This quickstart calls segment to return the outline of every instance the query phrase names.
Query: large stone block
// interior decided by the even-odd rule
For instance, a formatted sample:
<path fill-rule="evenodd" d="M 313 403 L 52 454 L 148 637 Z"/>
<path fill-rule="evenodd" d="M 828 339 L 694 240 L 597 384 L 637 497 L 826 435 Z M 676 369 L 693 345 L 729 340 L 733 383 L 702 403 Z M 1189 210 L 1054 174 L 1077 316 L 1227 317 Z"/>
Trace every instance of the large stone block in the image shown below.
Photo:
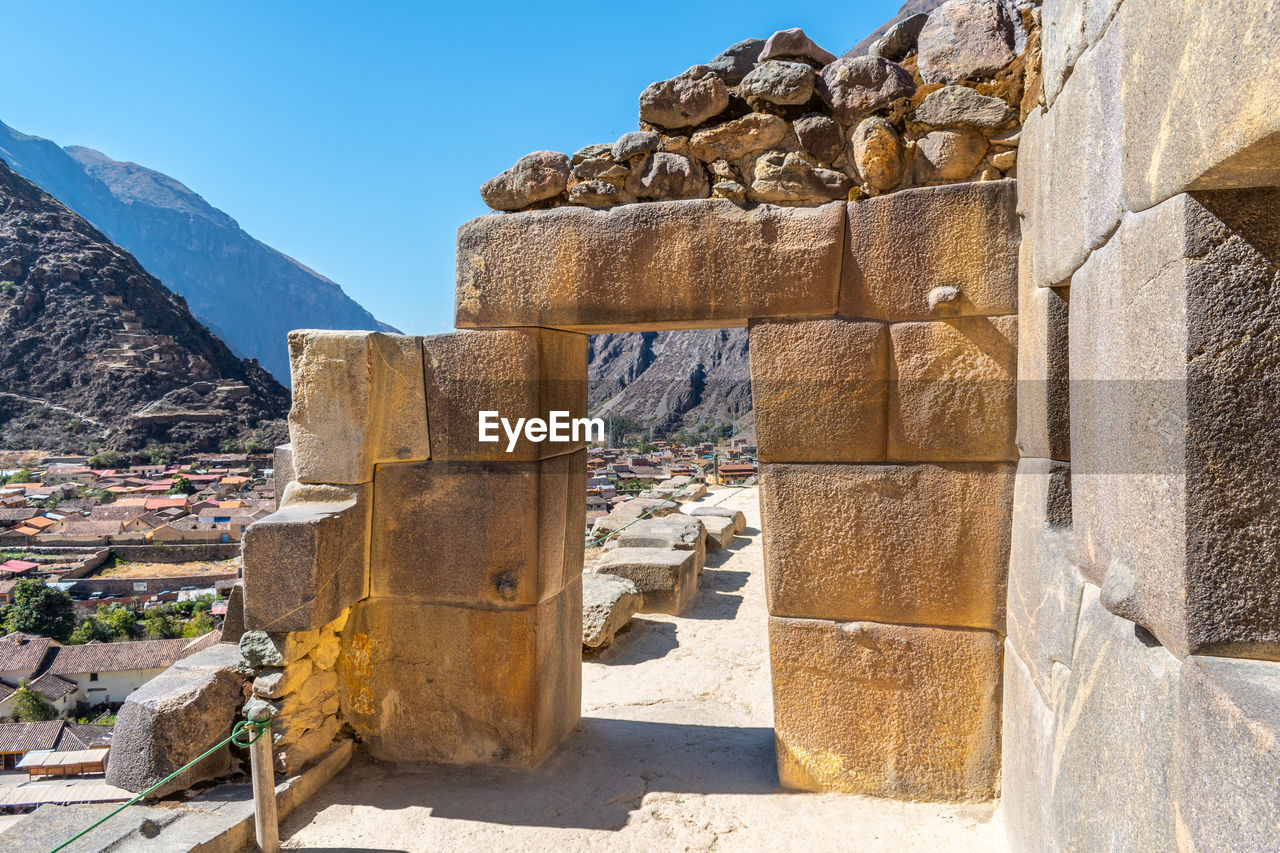
<path fill-rule="evenodd" d="M 695 506 L 688 508 L 688 515 L 695 518 L 718 517 L 729 518 L 734 521 L 733 533 L 742 533 L 746 528 L 746 520 L 743 512 L 730 507 L 713 505 L 711 506 Z"/>
<path fill-rule="evenodd" d="M 1280 341 L 1266 330 L 1280 326 L 1280 214 L 1276 213 L 1280 190 L 1248 190 L 1178 196 L 1142 213 L 1128 215 L 1114 237 L 1073 277 L 1071 309 L 1073 504 L 1080 566 L 1089 578 L 1102 581 L 1104 602 L 1112 611 L 1145 626 L 1179 657 L 1194 653 L 1280 659 L 1280 586 L 1274 582 L 1275 555 L 1280 549 L 1280 506 L 1271 497 L 1280 472 Z"/>
<path fill-rule="evenodd" d="M 894 372 L 889 398 L 887 460 L 907 462 L 1013 461 L 1019 457 L 1016 446 L 1016 400 L 1017 318 L 1013 316 L 979 317 L 891 325 Z"/>
<path fill-rule="evenodd" d="M 779 616 L 856 620 L 983 628 L 1003 632 L 1010 522 L 1015 466 L 1002 463 L 938 465 L 794 465 L 773 463 L 762 466 L 761 500 L 769 613 Z"/>
<path fill-rule="evenodd" d="M 662 328 L 698 328 L 743 326 L 750 317 L 835 315 L 845 213 L 843 202 L 806 208 L 760 205 L 743 208 L 727 200 L 708 199 L 622 205 L 608 210 L 573 207 L 478 218 L 459 228 L 456 321 L 457 327 L 539 326 L 594 332 Z"/>
<path fill-rule="evenodd" d="M 1023 660 L 1036 687 L 1046 702 L 1051 695 L 1056 666 L 1070 666 L 1084 580 L 1072 563 L 1073 547 L 1070 511 L 1070 465 L 1045 459 L 1025 458 L 1019 461 L 1015 487 L 1009 566 L 1007 620 L 1008 641 Z"/>
<path fill-rule="evenodd" d="M 338 664 L 343 715 L 372 757 L 386 761 L 417 761 L 448 764 L 504 764 L 530 767 L 542 759 L 577 725 L 581 706 L 582 585 L 577 579 L 558 595 L 535 606 L 501 609 L 372 598 L 357 604 L 343 633 L 343 651 Z"/>
<path fill-rule="evenodd" d="M 1280 65 L 1280 25 L 1273 0 L 1206 0 L 1194 3 L 1177 3 L 1166 0 L 1125 0 L 1111 26 L 1123 25 L 1125 51 L 1122 65 L 1124 122 L 1122 144 L 1124 197 L 1129 210 L 1142 210 L 1185 190 L 1280 186 L 1280 89 L 1276 85 L 1275 69 Z M 1224 64 L 1235 70 L 1224 75 Z"/>
<path fill-rule="evenodd" d="M 582 640 L 584 648 L 597 649 L 610 645 L 615 635 L 628 624 L 643 602 L 643 595 L 632 581 L 616 575 L 586 571 L 582 576 L 583 594 L 583 635 Z"/>
<path fill-rule="evenodd" d="M 704 565 L 707 546 L 707 529 L 702 520 L 681 514 L 674 513 L 661 518 L 646 518 L 620 532 L 617 538 L 617 545 L 621 548 L 645 547 L 695 551 L 699 573 Z"/>
<path fill-rule="evenodd" d="M 275 447 L 273 455 L 273 486 L 276 504 L 278 510 L 286 486 L 297 479 L 294 472 L 292 446 L 287 443 Z"/>
<path fill-rule="evenodd" d="M 1020 233 L 1015 207 L 1016 182 L 998 181 L 912 189 L 848 204 L 847 240 L 841 277 L 840 314 L 893 321 L 933 319 L 941 316 L 1014 314 L 1017 310 L 1017 255 Z M 944 294 L 934 293 L 938 288 L 949 288 Z"/>
<path fill-rule="evenodd" d="M 112 735 L 112 748 L 106 776 L 107 783 L 136 793 L 155 785 L 229 735 L 242 703 L 244 679 L 235 671 L 241 655 L 235 645 L 219 644 L 176 663 L 129 695 L 119 712 Z M 164 796 L 228 772 L 231 767 L 230 747 L 224 746 L 153 793 L 153 797 Z"/>
<path fill-rule="evenodd" d="M 509 453 L 509 434 L 496 423 L 498 417 L 507 419 L 514 429 L 518 419 L 548 419 L 553 411 L 563 412 L 568 419 L 587 417 L 587 336 L 537 329 L 463 331 L 423 338 L 427 406 L 431 428 L 432 460 L 530 460 L 563 454 L 586 446 L 586 429 L 573 441 L 571 428 L 565 427 L 570 440 L 534 442 L 521 436 Z M 479 412 L 493 412 L 495 442 L 479 442 Z"/>
<path fill-rule="evenodd" d="M 1180 688 L 1176 755 L 1177 777 L 1176 811 L 1179 836 L 1185 850 L 1274 850 L 1280 841 L 1280 663 L 1192 656 L 1183 664 Z"/>
<path fill-rule="evenodd" d="M 1024 291 L 1019 305 L 1017 369 L 1017 448 L 1022 456 L 1070 460 L 1069 350 L 1068 345 L 1069 288 L 1048 288 L 1032 287 Z"/>
<path fill-rule="evenodd" d="M 374 516 L 371 541 L 371 595 L 417 601 L 506 606 L 534 604 L 556 595 L 582 572 L 585 505 L 586 450 L 534 462 L 429 462 L 379 466 L 374 485 Z"/>
<path fill-rule="evenodd" d="M 417 337 L 371 332 L 303 331 L 290 332 L 289 339 L 293 402 L 288 421 L 294 474 L 300 482 L 315 484 L 359 484 L 371 481 L 374 465 L 380 462 L 420 460 L 430 456 L 421 346 Z"/>
<path fill-rule="evenodd" d="M 770 617 L 769 626 L 776 742 L 780 780 L 784 787 L 805 790 L 840 791 L 912 800 L 986 800 L 996 796 L 999 774 L 1001 643 L 997 634 L 985 631 Z"/>
<path fill-rule="evenodd" d="M 294 482 L 286 488 L 279 511 L 252 524 L 245 532 L 243 542 L 244 582 L 244 626 L 250 630 L 279 632 L 308 630 L 322 626 L 337 618 L 344 609 L 367 594 L 370 519 L 372 485 L 306 485 Z"/>
<path fill-rule="evenodd" d="M 889 372 L 889 336 L 886 324 L 833 318 L 807 321 L 777 321 L 754 323 L 750 330 L 751 392 L 760 460 L 773 462 L 855 462 L 884 460 Z"/>
<path fill-rule="evenodd" d="M 1037 286 L 1062 285 L 1112 233 L 1121 216 L 1121 37 L 1118 18 L 1112 22 L 1103 38 L 1080 58 L 1050 110 L 1033 109 L 1024 122 L 1018 156 L 1018 211 L 1027 223 L 1032 244 L 1032 282 Z"/>
<path fill-rule="evenodd" d="M 1122 0 L 1045 0 L 1041 11 L 1042 27 L 1041 45 L 1045 103 L 1051 106 L 1080 58 L 1102 37 L 1120 5 Z"/>
<path fill-rule="evenodd" d="M 1005 642 L 1002 694 L 1001 771 L 1001 814 L 1010 849 L 1026 853 L 1054 850 L 1050 813 L 1051 780 L 1053 776 L 1054 711 L 1033 682 L 1030 672 L 1010 641 Z M 1092 804 L 1081 804 L 1082 808 L 1092 808 Z"/>
<path fill-rule="evenodd" d="M 697 551 L 638 547 L 619 547 L 605 553 L 596 565 L 596 571 L 628 579 L 634 583 L 643 596 L 640 612 L 659 612 L 677 615 L 683 611 L 697 591 L 700 568 Z"/>
<path fill-rule="evenodd" d="M 1072 664 L 1056 706 L 1053 775 L 1043 784 L 1051 790 L 1051 832 L 1058 849 L 1148 851 L 1176 849 L 1173 816 L 1173 743 L 1176 730 L 1176 703 L 1180 663 L 1134 623 L 1110 614 L 1099 604 L 1097 587 L 1086 585 Z"/>

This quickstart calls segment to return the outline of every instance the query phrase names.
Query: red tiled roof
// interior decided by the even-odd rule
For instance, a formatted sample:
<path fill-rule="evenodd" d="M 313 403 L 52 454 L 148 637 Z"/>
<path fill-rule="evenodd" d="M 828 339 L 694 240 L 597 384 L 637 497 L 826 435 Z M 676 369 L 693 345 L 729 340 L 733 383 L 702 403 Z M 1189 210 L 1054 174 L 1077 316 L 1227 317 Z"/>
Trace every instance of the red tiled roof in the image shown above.
<path fill-rule="evenodd" d="M 15 632 L 0 638 L 0 671 L 9 672 L 30 672 L 36 670 L 44 660 L 50 648 L 60 646 L 57 642 L 45 637 L 19 632 Z"/>
<path fill-rule="evenodd" d="M 74 646 L 60 646 L 55 649 L 45 671 L 56 675 L 101 672 L 111 672 L 159 668 L 166 668 L 186 655 L 185 648 L 191 641 L 186 639 L 148 640 L 110 643 L 92 643 Z"/>

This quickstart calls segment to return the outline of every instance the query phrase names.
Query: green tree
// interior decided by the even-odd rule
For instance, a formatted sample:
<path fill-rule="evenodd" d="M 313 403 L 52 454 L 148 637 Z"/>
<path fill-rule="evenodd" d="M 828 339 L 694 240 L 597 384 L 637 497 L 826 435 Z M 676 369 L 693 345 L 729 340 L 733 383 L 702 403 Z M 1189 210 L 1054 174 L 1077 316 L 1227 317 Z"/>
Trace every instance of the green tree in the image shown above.
<path fill-rule="evenodd" d="M 11 604 L 2 609 L 4 628 L 9 632 L 20 631 L 49 637 L 65 643 L 70 637 L 76 623 L 74 608 L 71 597 L 65 592 L 45 585 L 40 579 L 23 579 L 18 581 L 11 591 Z"/>
<path fill-rule="evenodd" d="M 194 494 L 197 490 L 193 483 L 186 477 L 179 475 L 175 477 L 173 487 L 170 489 L 169 494 L 182 495 L 189 495 Z"/>
<path fill-rule="evenodd" d="M 207 610 L 197 610 L 195 614 L 187 623 L 183 629 L 182 636 L 188 638 L 198 637 L 208 633 L 213 630 L 214 626 L 212 618 Z"/>
<path fill-rule="evenodd" d="M 114 450 L 106 450 L 98 453 L 90 457 L 87 463 L 89 468 L 100 469 L 111 469 L 121 467 L 124 461 L 123 455 L 119 452 Z"/>
<path fill-rule="evenodd" d="M 25 466 L 9 479 L 13 482 L 24 483 L 31 482 L 33 475 L 32 470 L 28 467 Z"/>
<path fill-rule="evenodd" d="M 167 445 L 161 445 L 153 439 L 147 443 L 142 452 L 143 457 L 146 458 L 151 465 L 164 465 L 168 463 L 173 456 L 173 449 Z"/>
<path fill-rule="evenodd" d="M 51 720 L 56 717 L 56 710 L 41 691 L 31 688 L 26 680 L 22 680 L 18 689 L 14 691 L 12 697 L 13 717 L 16 722 L 31 722 Z"/>
<path fill-rule="evenodd" d="M 146 639 L 168 639 L 177 637 L 179 633 L 178 625 L 172 617 L 166 612 L 157 607 L 150 610 L 145 614 L 143 631 Z"/>

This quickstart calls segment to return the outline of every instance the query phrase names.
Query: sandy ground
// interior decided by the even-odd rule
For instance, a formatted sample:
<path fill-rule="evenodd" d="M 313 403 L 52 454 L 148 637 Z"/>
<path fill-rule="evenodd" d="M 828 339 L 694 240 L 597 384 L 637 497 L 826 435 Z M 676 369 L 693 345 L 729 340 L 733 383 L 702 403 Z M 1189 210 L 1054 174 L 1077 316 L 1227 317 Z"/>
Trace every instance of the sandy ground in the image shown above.
<path fill-rule="evenodd" d="M 122 562 L 94 574 L 98 578 L 133 578 L 178 577 L 204 575 L 225 575 L 237 573 L 241 566 L 240 561 L 236 559 L 221 561 L 170 563 L 156 563 Z"/>
<path fill-rule="evenodd" d="M 746 512 L 748 527 L 729 550 L 709 554 L 698 597 L 682 617 L 645 614 L 607 650 L 584 660 L 583 719 L 569 740 L 537 770 L 525 771 L 387 765 L 359 758 L 281 826 L 285 848 L 384 851 L 765 851 L 999 851 L 1006 847 L 990 806 L 907 804 L 856 796 L 787 793 L 778 787 L 774 762 L 764 583 L 756 488 L 734 493 L 730 488 L 713 491 L 702 503 L 725 502 Z"/>

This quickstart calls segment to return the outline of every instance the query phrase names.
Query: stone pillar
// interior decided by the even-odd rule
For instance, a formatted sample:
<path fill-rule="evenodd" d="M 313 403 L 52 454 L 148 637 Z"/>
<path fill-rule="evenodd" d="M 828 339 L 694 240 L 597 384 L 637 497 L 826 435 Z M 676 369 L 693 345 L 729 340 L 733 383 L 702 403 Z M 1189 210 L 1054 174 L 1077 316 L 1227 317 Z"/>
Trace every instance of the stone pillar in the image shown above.
<path fill-rule="evenodd" d="M 750 327 L 752 386 L 762 478 L 761 492 L 779 776 L 786 787 L 925 800 L 984 800 L 998 789 L 1002 646 L 1015 450 L 1016 275 L 1018 236 L 1011 181 L 906 191 L 850 205 L 838 317 L 819 319 L 754 321 Z"/>
<path fill-rule="evenodd" d="M 425 461 L 377 463 L 372 486 L 369 597 L 356 605 L 343 636 L 343 654 L 339 663 L 343 714 L 373 756 L 384 760 L 529 766 L 544 758 L 576 724 L 580 714 L 582 589 L 586 463 L 585 442 L 518 442 L 509 454 L 505 436 L 499 444 L 478 442 L 478 412 L 489 409 L 508 419 L 542 417 L 558 409 L 585 418 L 587 338 L 581 334 L 526 329 L 457 332 L 423 339 L 426 399 L 431 431 L 431 458 Z"/>

